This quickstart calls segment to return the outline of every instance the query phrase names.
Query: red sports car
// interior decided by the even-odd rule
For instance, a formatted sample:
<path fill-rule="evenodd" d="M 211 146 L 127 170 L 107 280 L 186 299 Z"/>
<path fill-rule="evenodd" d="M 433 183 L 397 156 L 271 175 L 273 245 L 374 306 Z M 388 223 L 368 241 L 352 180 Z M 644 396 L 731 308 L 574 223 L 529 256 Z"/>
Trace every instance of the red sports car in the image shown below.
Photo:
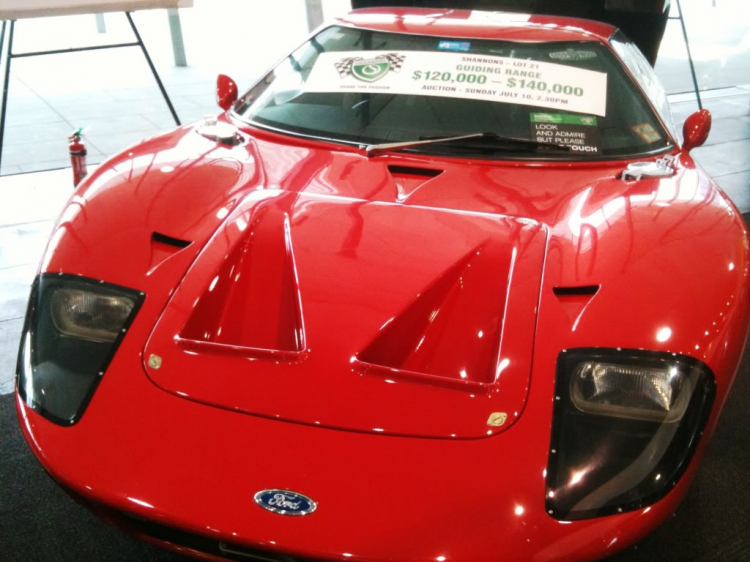
<path fill-rule="evenodd" d="M 220 76 L 217 93 L 224 115 L 150 139 L 105 162 L 81 184 L 58 220 L 33 286 L 17 367 L 17 411 L 28 444 L 51 477 L 102 516 L 148 540 L 208 560 L 584 561 L 605 557 L 641 539 L 673 512 L 686 491 L 733 382 L 748 330 L 749 236 L 738 211 L 688 154 L 708 137 L 711 116 L 704 110 L 687 119 L 681 139 L 653 71 L 631 42 L 609 25 L 582 20 L 467 11 L 372 9 L 353 12 L 316 32 L 239 99 L 233 81 Z"/>

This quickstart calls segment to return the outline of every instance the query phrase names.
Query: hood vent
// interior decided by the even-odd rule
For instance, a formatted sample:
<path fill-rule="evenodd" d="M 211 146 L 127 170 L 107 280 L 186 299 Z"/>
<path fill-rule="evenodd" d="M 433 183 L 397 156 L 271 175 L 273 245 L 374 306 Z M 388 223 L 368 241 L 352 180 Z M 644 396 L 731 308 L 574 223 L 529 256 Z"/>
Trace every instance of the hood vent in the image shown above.
<path fill-rule="evenodd" d="M 388 169 L 392 176 L 396 185 L 398 191 L 397 202 L 403 202 L 417 190 L 432 179 L 443 173 L 442 170 L 405 166 L 389 165 Z"/>
<path fill-rule="evenodd" d="M 218 345 L 224 350 L 249 355 L 301 353 L 305 347 L 301 305 L 288 216 L 285 212 L 276 207 L 269 206 L 258 210 L 250 223 L 246 227 L 242 237 L 217 271 L 195 306 L 189 319 L 180 335 L 180 345 L 185 348 L 209 349 Z"/>
<path fill-rule="evenodd" d="M 601 285 L 588 285 L 584 286 L 557 286 L 553 288 L 553 292 L 557 297 L 565 313 L 573 327 L 575 329 L 583 313 L 593 298 L 599 291 Z"/>
<path fill-rule="evenodd" d="M 598 291 L 600 287 L 599 285 L 589 285 L 585 286 L 553 287 L 554 294 L 559 297 L 591 296 L 595 295 Z"/>
<path fill-rule="evenodd" d="M 191 245 L 193 241 L 179 239 L 154 231 L 151 237 L 151 254 L 148 269 L 148 275 L 152 274 L 156 269 L 181 250 Z"/>
<path fill-rule="evenodd" d="M 186 240 L 184 240 L 168 236 L 164 234 L 154 231 L 152 235 L 152 243 L 162 244 L 175 247 L 180 249 L 185 248 L 193 242 Z"/>

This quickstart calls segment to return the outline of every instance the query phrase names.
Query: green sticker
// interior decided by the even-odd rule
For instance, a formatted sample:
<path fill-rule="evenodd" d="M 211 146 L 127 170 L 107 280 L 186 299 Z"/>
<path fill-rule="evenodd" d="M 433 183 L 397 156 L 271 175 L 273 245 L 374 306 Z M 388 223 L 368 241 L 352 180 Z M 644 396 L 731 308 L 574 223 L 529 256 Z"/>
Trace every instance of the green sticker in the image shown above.
<path fill-rule="evenodd" d="M 390 64 L 387 58 L 375 58 L 377 59 L 363 60 L 357 60 L 352 62 L 351 69 L 351 74 L 357 79 L 366 82 L 374 82 L 385 76 L 390 69 Z"/>
<path fill-rule="evenodd" d="M 543 123 L 566 124 L 579 125 L 596 126 L 597 122 L 596 117 L 592 116 L 571 115 L 567 114 L 541 113 L 530 113 L 530 119 L 532 123 Z"/>

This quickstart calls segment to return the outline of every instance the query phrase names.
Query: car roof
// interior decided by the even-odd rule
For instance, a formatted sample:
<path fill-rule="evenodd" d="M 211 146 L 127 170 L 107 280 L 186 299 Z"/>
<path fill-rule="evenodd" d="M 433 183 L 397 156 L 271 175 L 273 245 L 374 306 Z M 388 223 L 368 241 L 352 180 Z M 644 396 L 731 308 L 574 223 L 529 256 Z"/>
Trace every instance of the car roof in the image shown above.
<path fill-rule="evenodd" d="M 447 37 L 528 41 L 595 41 L 606 42 L 616 28 L 608 24 L 585 19 L 506 12 L 488 11 L 415 8 L 366 8 L 353 11 L 334 20 L 341 24 L 375 30 Z"/>

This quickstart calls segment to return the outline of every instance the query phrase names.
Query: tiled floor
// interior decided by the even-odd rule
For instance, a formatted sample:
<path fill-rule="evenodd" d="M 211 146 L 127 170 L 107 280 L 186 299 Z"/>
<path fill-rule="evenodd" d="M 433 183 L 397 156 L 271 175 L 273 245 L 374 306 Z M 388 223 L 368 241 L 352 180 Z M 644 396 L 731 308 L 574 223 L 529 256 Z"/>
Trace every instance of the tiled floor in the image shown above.
<path fill-rule="evenodd" d="M 692 154 L 706 171 L 730 197 L 742 212 L 750 211 L 750 86 L 743 86 L 731 90 L 726 97 L 711 97 L 703 100 L 703 106 L 711 111 L 713 120 L 712 131 L 705 146 L 695 150 Z M 672 113 L 677 123 L 682 123 L 688 115 L 698 108 L 695 102 L 672 103 Z"/>
<path fill-rule="evenodd" d="M 140 48 L 124 48 L 14 59 L 12 63 L 6 127 L 0 175 L 7 175 L 69 166 L 66 138 L 75 128 L 83 127 L 88 149 L 88 162 L 94 164 L 134 143 L 175 125 Z M 189 67 L 175 67 L 166 13 L 162 11 L 136 12 L 133 17 L 182 122 L 188 123 L 218 111 L 214 98 L 216 75 L 221 72 L 231 75 L 242 88 L 247 86 L 308 34 L 305 0 L 278 0 L 272 3 L 241 0 L 195 0 L 195 7 L 180 11 Z M 19 21 L 15 27 L 14 53 L 133 41 L 133 35 L 123 14 L 112 13 L 105 16 L 106 34 L 98 34 L 93 15 Z M 347 0 L 323 0 L 324 12 L 329 15 L 346 10 Z"/>
<path fill-rule="evenodd" d="M 15 362 L 30 283 L 34 276 L 38 263 L 55 220 L 71 193 L 71 175 L 70 169 L 13 176 L 0 181 L 0 284 L 0 394 L 6 394 L 12 391 L 12 384 Z"/>
<path fill-rule="evenodd" d="M 685 24 L 688 32 L 696 73 L 701 89 L 726 88 L 749 82 L 750 77 L 750 58 L 747 53 L 750 48 L 750 20 L 747 16 L 747 0 L 683 0 L 681 4 L 685 11 Z M 686 48 L 679 20 L 670 20 L 659 53 L 656 69 L 669 94 L 687 91 L 693 88 L 692 80 L 686 56 Z M 672 0 L 670 16 L 678 15 L 676 2 Z"/>

